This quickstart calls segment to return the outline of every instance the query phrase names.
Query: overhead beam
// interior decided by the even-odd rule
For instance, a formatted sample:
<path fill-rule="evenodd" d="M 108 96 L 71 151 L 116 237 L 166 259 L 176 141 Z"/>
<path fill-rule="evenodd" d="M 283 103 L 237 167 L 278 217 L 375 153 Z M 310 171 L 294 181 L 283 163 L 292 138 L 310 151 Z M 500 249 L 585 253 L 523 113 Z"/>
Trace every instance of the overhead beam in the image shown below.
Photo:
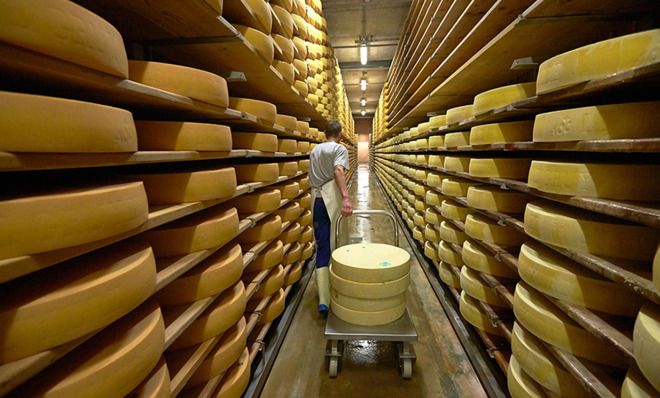
<path fill-rule="evenodd" d="M 339 62 L 339 66 L 341 70 L 387 70 L 391 65 L 392 60 L 380 60 L 378 61 L 368 61 L 367 65 L 363 65 L 359 62 Z"/>

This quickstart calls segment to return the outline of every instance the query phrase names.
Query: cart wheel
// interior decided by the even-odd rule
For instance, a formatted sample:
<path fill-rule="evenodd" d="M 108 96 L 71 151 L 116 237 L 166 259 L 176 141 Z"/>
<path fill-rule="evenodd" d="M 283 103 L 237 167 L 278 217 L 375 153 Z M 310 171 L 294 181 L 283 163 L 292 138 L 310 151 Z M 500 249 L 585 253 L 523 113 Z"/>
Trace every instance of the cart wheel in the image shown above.
<path fill-rule="evenodd" d="M 338 358 L 335 357 L 331 357 L 329 361 L 329 376 L 332 378 L 336 378 L 338 373 L 338 366 L 339 366 L 338 362 Z"/>
<path fill-rule="evenodd" d="M 412 376 L 412 369 L 413 365 L 412 363 L 412 359 L 408 358 L 402 360 L 401 369 L 401 374 L 404 379 L 410 379 Z"/>

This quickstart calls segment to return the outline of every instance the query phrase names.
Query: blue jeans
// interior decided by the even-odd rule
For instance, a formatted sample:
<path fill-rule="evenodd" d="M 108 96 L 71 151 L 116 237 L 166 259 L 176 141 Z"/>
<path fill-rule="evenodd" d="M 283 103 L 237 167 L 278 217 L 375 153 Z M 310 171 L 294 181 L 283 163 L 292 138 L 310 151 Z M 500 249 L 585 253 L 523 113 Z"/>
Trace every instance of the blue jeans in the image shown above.
<path fill-rule="evenodd" d="M 330 241 L 331 227 L 331 221 L 322 197 L 315 198 L 314 209 L 314 215 L 313 219 L 314 231 L 317 246 L 316 259 L 316 268 L 326 267 L 329 265 L 331 253 Z"/>

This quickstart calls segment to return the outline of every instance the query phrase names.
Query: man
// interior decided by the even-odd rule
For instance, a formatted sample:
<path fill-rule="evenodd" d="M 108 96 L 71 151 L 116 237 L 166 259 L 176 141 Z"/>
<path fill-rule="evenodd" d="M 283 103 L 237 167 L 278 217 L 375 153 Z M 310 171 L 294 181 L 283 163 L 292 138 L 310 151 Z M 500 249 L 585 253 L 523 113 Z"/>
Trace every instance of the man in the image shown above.
<path fill-rule="evenodd" d="M 316 270 L 319 300 L 319 312 L 326 316 L 329 309 L 329 267 L 331 253 L 335 246 L 333 230 L 334 224 L 340 213 L 344 216 L 352 215 L 352 206 L 347 187 L 345 173 L 349 166 L 348 150 L 339 143 L 342 136 L 342 125 L 336 120 L 330 120 L 327 125 L 325 133 L 327 141 L 316 146 L 310 154 L 309 183 L 312 189 L 313 201 L 313 213 L 314 231 L 317 249 L 316 256 Z"/>

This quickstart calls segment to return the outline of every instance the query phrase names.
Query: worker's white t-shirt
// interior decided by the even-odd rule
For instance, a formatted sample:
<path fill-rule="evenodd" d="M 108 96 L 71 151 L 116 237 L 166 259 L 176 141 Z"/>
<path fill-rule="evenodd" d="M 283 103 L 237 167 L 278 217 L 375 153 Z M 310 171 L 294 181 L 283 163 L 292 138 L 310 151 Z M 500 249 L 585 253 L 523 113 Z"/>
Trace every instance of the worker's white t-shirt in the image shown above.
<path fill-rule="evenodd" d="M 340 165 L 346 170 L 349 166 L 348 150 L 342 145 L 332 141 L 327 141 L 314 147 L 310 154 L 310 163 L 308 173 L 309 183 L 312 188 L 319 188 L 328 182 L 334 179 L 334 170 L 335 166 Z"/>

